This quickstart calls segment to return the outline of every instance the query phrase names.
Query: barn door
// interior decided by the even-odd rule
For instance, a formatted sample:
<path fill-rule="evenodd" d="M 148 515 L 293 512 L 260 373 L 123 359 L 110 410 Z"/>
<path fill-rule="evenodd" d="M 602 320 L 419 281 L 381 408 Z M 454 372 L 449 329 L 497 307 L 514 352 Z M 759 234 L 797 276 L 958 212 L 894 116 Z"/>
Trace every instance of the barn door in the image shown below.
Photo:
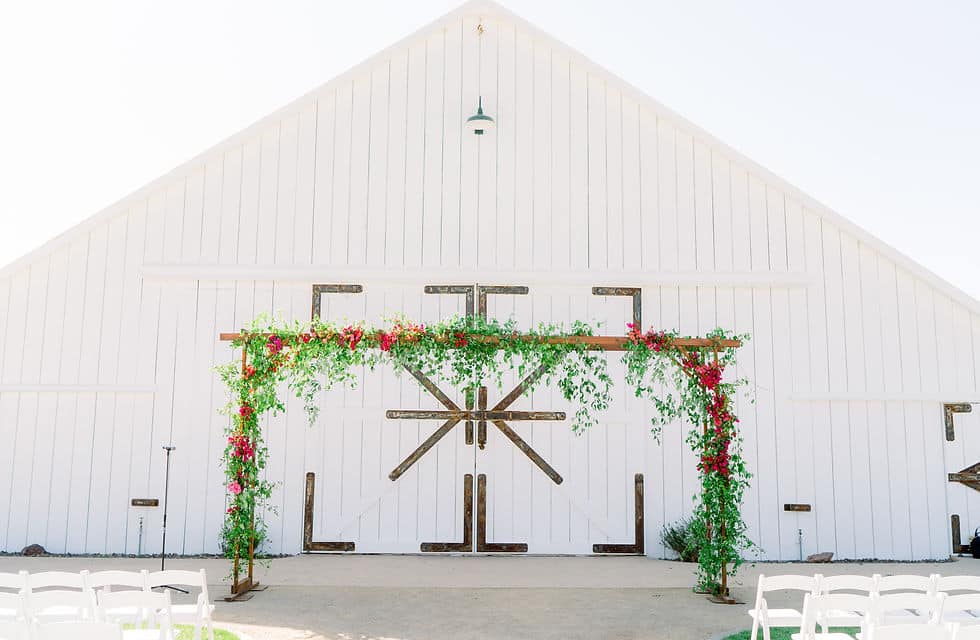
<path fill-rule="evenodd" d="M 969 552 L 968 545 L 975 530 L 980 527 L 980 413 L 967 403 L 949 403 L 943 405 L 943 426 L 945 433 L 947 480 L 947 502 L 949 511 L 952 553 Z"/>
<path fill-rule="evenodd" d="M 538 553 L 542 554 L 643 553 L 644 459 L 648 429 L 645 414 L 621 383 L 616 385 L 617 398 L 595 427 L 578 436 L 571 431 L 572 411 L 559 392 L 542 383 L 533 393 L 524 393 L 525 380 L 535 372 L 506 376 L 500 389 L 493 380 L 472 391 L 454 389 L 413 372 L 397 375 L 383 367 L 366 373 L 355 390 L 334 389 L 325 394 L 321 418 L 321 454 L 308 457 L 304 550 L 404 553 Z M 619 335 L 638 309 L 639 290 L 580 287 L 437 285 L 417 284 L 332 291 L 322 299 L 321 316 L 335 321 L 373 319 L 400 311 L 429 324 L 452 315 L 479 314 L 501 319 L 514 318 L 521 327 L 580 319 L 604 323 L 601 331 Z M 608 358 L 612 379 L 622 380 L 617 356 Z M 472 419 L 451 419 L 464 410 Z"/>
<path fill-rule="evenodd" d="M 645 408 L 626 391 L 617 353 L 608 355 L 609 372 L 615 382 L 613 406 L 599 415 L 599 424 L 578 435 L 572 431 L 573 406 L 569 406 L 558 390 L 542 383 L 531 393 L 513 395 L 527 376 L 505 376 L 502 390 L 490 383 L 481 401 L 491 409 L 504 404 L 516 419 L 492 421 L 477 429 L 476 470 L 477 551 L 543 554 L 643 553 L 644 468 L 648 431 Z M 639 290 L 537 285 L 525 296 L 491 296 L 487 303 L 488 317 L 514 318 L 522 328 L 545 323 L 561 323 L 568 328 L 575 319 L 601 324 L 600 334 L 622 334 L 638 306 Z"/>

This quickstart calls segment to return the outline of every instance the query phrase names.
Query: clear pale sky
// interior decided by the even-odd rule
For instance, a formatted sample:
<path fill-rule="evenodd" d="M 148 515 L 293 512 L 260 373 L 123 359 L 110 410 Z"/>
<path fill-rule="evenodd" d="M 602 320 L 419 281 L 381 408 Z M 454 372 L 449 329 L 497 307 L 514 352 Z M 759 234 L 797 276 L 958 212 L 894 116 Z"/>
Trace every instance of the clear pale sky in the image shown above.
<path fill-rule="evenodd" d="M 904 1 L 683 0 L 580 1 L 503 0 L 502 4 L 664 103 L 974 296 L 980 296 L 980 1 Z M 456 0 L 371 1 L 133 0 L 3 1 L 0 9 L 0 266 L 8 263 L 194 155 L 453 9 Z"/>

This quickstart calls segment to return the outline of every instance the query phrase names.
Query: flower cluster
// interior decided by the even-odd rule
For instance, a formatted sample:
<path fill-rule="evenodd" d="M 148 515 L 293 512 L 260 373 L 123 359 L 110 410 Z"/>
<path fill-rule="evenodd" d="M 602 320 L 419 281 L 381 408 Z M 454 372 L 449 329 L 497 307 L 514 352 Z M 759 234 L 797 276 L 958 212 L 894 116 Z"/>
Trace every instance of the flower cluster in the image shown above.
<path fill-rule="evenodd" d="M 255 459 L 255 449 L 254 445 L 249 438 L 242 434 L 235 434 L 228 437 L 228 443 L 232 448 L 232 455 L 237 458 L 244 461 L 250 461 Z"/>
<path fill-rule="evenodd" d="M 643 344 L 648 348 L 660 353 L 670 344 L 671 335 L 665 331 L 655 331 L 651 329 L 644 334 L 641 329 L 633 323 L 627 323 L 628 332 L 627 336 L 632 344 Z"/>
<path fill-rule="evenodd" d="M 380 350 L 384 352 L 390 352 L 391 348 L 399 344 L 410 344 L 415 343 L 426 333 L 425 325 L 419 324 L 396 322 L 390 331 L 379 331 L 377 337 Z"/>
<path fill-rule="evenodd" d="M 266 347 L 267 345 L 268 352 L 270 356 L 274 356 L 280 353 L 284 346 L 283 340 L 277 335 L 273 334 L 268 338 Z"/>
<path fill-rule="evenodd" d="M 362 328 L 358 326 L 349 325 L 343 329 L 339 336 L 339 341 L 342 346 L 348 347 L 351 351 L 355 350 L 359 342 L 362 340 L 364 333 Z"/>

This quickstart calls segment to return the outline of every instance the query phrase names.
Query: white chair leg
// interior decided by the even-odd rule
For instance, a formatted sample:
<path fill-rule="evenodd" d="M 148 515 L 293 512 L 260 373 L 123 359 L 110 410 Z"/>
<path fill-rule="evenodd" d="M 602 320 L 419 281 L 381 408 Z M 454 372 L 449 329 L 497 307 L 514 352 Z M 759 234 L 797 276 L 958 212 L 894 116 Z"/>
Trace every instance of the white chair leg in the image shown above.
<path fill-rule="evenodd" d="M 210 617 L 208 617 L 207 622 L 209 640 L 214 640 L 214 636 L 213 623 Z"/>
<path fill-rule="evenodd" d="M 756 610 L 756 614 L 753 618 L 753 623 L 751 632 L 750 636 L 750 640 L 757 640 L 757 636 L 759 623 L 758 618 L 759 614 L 758 607 Z"/>
<path fill-rule="evenodd" d="M 201 640 L 201 629 L 202 625 L 200 620 L 195 621 L 193 640 Z"/>

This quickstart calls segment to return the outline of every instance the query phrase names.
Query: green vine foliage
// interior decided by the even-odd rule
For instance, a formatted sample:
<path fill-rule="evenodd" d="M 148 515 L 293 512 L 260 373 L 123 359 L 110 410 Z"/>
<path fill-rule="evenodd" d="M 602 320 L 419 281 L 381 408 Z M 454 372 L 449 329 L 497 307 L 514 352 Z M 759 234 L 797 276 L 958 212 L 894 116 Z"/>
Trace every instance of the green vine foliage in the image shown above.
<path fill-rule="evenodd" d="M 222 532 L 225 555 L 236 560 L 261 547 L 267 529 L 262 517 L 274 487 L 262 476 L 268 457 L 260 422 L 261 415 L 285 411 L 277 391 L 285 384 L 302 400 L 311 425 L 317 418 L 319 391 L 339 385 L 354 386 L 362 370 L 385 364 L 417 371 L 456 387 L 472 390 L 493 380 L 501 388 L 503 375 L 511 371 L 522 377 L 536 371 L 542 374 L 526 391 L 540 384 L 554 385 L 575 408 L 573 430 L 581 431 L 595 425 L 611 399 L 612 381 L 607 371 L 605 355 L 580 343 L 569 343 L 554 338 L 593 335 L 593 327 L 577 321 L 567 332 L 561 326 L 543 324 L 530 331 L 519 331 L 514 322 L 473 317 L 453 318 L 428 327 L 397 317 L 378 329 L 356 324 L 340 327 L 317 319 L 310 323 L 285 324 L 260 317 L 233 342 L 244 351 L 244 358 L 217 368 L 230 394 L 223 412 L 231 417 L 223 456 L 229 504 Z M 692 524 L 695 532 L 710 539 L 700 549 L 699 587 L 717 591 L 722 562 L 738 567 L 741 550 L 749 546 L 739 509 L 749 475 L 740 454 L 740 441 L 729 401 L 741 381 L 722 382 L 720 372 L 734 361 L 734 349 L 719 353 L 717 375 L 699 351 L 684 351 L 672 345 L 673 333 L 640 333 L 633 326 L 624 359 L 628 381 L 638 396 L 651 399 L 659 412 L 655 436 L 663 424 L 682 417 L 694 425 L 714 424 L 711 430 L 692 429 L 686 441 L 701 455 L 702 491 Z M 719 330 L 708 337 L 727 338 Z"/>
<path fill-rule="evenodd" d="M 658 410 L 653 422 L 653 433 L 658 436 L 663 426 L 675 420 L 684 420 L 692 426 L 685 440 L 699 458 L 698 469 L 702 492 L 694 497 L 695 503 L 689 530 L 692 547 L 686 551 L 698 556 L 697 590 L 721 595 L 723 570 L 733 574 L 742 563 L 745 552 L 754 546 L 746 534 L 746 527 L 740 512 L 743 496 L 751 478 L 742 455 L 742 441 L 733 404 L 738 389 L 748 383 L 743 379 L 724 379 L 725 369 L 735 363 L 735 350 L 731 348 L 714 351 L 686 348 L 673 344 L 677 333 L 649 331 L 645 334 L 631 324 L 629 347 L 623 359 L 627 370 L 627 383 L 634 388 L 635 396 L 650 399 Z M 738 339 L 744 343 L 749 336 L 736 336 L 719 329 L 705 336 L 719 340 Z"/>

